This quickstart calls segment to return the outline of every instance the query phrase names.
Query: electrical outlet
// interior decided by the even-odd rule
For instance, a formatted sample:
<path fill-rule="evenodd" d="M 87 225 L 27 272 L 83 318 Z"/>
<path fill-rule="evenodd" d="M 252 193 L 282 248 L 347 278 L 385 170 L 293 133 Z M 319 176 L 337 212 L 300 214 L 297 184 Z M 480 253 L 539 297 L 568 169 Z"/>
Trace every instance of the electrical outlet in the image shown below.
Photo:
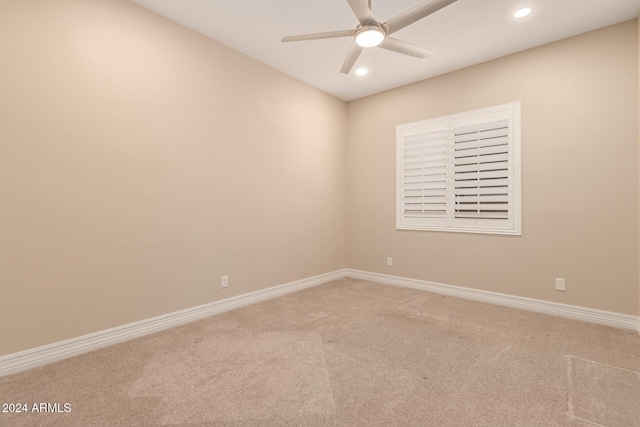
<path fill-rule="evenodd" d="M 392 257 L 387 257 L 387 266 L 391 267 L 393 265 L 393 261 Z"/>
<path fill-rule="evenodd" d="M 557 291 L 564 291 L 566 290 L 565 283 L 565 279 L 563 278 L 556 278 L 555 281 L 555 287 Z"/>
<path fill-rule="evenodd" d="M 221 288 L 225 288 L 228 287 L 228 275 L 227 277 L 226 275 L 221 277 Z"/>

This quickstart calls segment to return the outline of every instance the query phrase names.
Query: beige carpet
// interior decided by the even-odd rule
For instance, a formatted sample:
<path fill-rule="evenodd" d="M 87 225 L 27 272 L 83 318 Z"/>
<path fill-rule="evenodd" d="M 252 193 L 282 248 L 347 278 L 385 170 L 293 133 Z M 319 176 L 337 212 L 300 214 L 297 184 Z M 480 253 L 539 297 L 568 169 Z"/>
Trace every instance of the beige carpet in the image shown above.
<path fill-rule="evenodd" d="M 71 413 L 0 413 L 0 426 L 124 426 L 187 425 L 210 426 L 421 426 L 640 426 L 640 336 L 632 332 L 422 292 L 349 279 L 333 282 L 19 374 L 0 378 L 0 403 L 26 403 L 31 411 L 33 403 L 69 404 Z"/>

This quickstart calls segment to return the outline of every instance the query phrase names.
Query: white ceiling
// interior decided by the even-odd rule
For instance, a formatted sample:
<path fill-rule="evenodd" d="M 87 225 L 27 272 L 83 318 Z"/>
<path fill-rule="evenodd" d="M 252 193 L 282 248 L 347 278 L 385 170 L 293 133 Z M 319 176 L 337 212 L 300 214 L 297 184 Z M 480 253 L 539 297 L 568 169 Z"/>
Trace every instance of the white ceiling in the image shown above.
<path fill-rule="evenodd" d="M 640 0 L 461 0 L 395 33 L 394 37 L 435 52 L 435 56 L 419 59 L 378 48 L 366 48 L 348 76 L 339 72 L 351 44 L 352 38 L 329 39 L 287 43 L 279 42 L 285 36 L 356 28 L 358 22 L 345 0 L 130 0 L 138 4 L 260 61 L 287 74 L 347 101 L 355 99 L 582 33 L 635 18 L 640 14 Z M 383 22 L 424 2 L 424 0 L 373 0 L 372 10 L 377 20 Z M 534 10 L 527 18 L 515 19 L 512 13 L 522 7 L 530 7 Z M 355 76 L 354 70 L 360 67 L 369 68 L 369 75 L 362 77 Z"/>

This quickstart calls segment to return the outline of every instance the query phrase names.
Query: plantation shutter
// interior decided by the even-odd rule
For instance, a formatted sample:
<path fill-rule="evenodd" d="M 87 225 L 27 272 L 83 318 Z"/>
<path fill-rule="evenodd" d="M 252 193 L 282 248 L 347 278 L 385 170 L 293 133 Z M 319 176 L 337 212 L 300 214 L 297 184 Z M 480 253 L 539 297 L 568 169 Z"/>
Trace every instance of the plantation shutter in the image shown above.
<path fill-rule="evenodd" d="M 448 136 L 447 131 L 434 131 L 405 136 L 402 166 L 403 182 L 402 198 L 403 214 L 405 218 L 418 222 L 422 219 L 447 219 L 447 176 L 449 161 L 447 152 Z"/>
<path fill-rule="evenodd" d="M 401 229 L 430 230 L 506 234 L 520 234 L 520 103 L 514 103 L 405 125 L 397 126 L 396 179 L 396 228 Z"/>
<path fill-rule="evenodd" d="M 455 207 L 454 218 L 463 218 L 497 220 L 508 220 L 510 192 L 509 187 L 510 172 L 509 157 L 509 131 L 508 120 L 498 121 L 456 128 L 453 133 L 454 159 L 454 201 Z"/>

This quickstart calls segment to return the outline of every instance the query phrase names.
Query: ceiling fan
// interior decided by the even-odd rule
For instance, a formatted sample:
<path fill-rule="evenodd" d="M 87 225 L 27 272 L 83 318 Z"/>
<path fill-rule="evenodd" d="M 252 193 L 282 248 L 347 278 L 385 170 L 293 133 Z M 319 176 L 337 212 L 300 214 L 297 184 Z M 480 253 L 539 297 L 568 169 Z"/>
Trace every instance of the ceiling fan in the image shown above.
<path fill-rule="evenodd" d="M 371 0 L 355 0 L 346 0 L 360 23 L 355 29 L 284 37 L 281 42 L 303 41 L 330 38 L 355 37 L 342 67 L 341 73 L 348 74 L 364 48 L 377 46 L 385 49 L 419 58 L 423 58 L 434 53 L 408 43 L 389 36 L 393 33 L 453 3 L 458 0 L 430 0 L 383 23 L 376 20 L 371 11 Z"/>

